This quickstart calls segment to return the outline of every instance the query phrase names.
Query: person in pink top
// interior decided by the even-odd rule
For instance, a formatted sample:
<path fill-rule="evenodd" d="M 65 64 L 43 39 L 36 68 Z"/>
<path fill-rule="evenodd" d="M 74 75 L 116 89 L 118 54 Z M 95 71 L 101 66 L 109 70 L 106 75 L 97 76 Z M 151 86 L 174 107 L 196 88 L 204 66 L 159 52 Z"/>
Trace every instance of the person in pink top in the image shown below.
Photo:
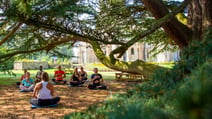
<path fill-rule="evenodd" d="M 67 76 L 66 75 L 65 70 L 64 72 L 59 64 L 58 68 L 59 69 L 55 71 L 54 76 L 56 78 L 51 80 L 56 84 L 66 84 L 66 80 L 63 79 Z"/>
<path fill-rule="evenodd" d="M 19 87 L 22 81 L 22 80 L 26 78 L 27 69 L 24 69 L 24 73 L 21 77 L 20 82 L 16 82 L 17 87 Z"/>

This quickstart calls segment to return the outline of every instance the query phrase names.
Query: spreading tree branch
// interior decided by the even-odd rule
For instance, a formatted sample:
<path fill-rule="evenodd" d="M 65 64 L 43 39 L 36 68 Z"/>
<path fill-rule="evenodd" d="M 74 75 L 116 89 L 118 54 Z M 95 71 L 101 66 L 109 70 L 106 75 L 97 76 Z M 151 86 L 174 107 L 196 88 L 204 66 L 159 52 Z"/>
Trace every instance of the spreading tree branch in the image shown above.
<path fill-rule="evenodd" d="M 19 16 L 20 20 L 29 25 L 31 25 L 42 28 L 52 30 L 63 33 L 68 34 L 74 35 L 75 36 L 80 37 L 84 39 L 88 39 L 90 40 L 102 42 L 104 44 L 112 44 L 121 45 L 125 44 L 123 42 L 115 41 L 108 41 L 104 39 L 98 39 L 94 37 L 86 35 L 83 35 L 79 33 L 76 32 L 78 31 L 74 31 L 66 28 L 61 27 L 61 24 L 60 26 L 58 25 L 50 24 L 37 20 L 30 18 L 28 19 L 24 18 L 24 16 L 19 15 L 18 18 Z"/>
<path fill-rule="evenodd" d="M 67 42 L 74 41 L 79 41 L 78 37 L 76 36 L 70 36 L 69 38 L 65 39 L 60 39 L 56 40 L 53 42 L 47 44 L 41 47 L 36 49 L 26 50 L 17 51 L 10 53 L 4 54 L 6 55 L 2 55 L 1 54 L 0 59 L 3 59 L 14 56 L 18 54 L 22 54 L 29 53 L 37 52 L 39 51 L 46 50 L 47 52 L 53 49 L 57 46 Z M 81 38 L 80 40 L 84 42 L 88 41 L 85 39 L 83 39 Z"/>
<path fill-rule="evenodd" d="M 0 46 L 8 40 L 19 28 L 23 23 L 21 22 L 19 23 L 13 28 L 11 32 L 6 35 L 0 42 Z"/>
<path fill-rule="evenodd" d="M 119 54 L 118 58 L 120 58 L 125 53 L 128 48 L 137 42 L 142 38 L 143 38 L 148 35 L 154 32 L 159 28 L 165 23 L 169 21 L 171 18 L 175 17 L 176 14 L 181 12 L 190 2 L 192 0 L 185 0 L 181 5 L 171 12 L 170 12 L 165 16 L 155 22 L 154 25 L 147 30 L 143 32 L 138 33 L 138 35 L 137 35 L 129 41 L 124 45 L 122 45 L 119 47 L 118 47 L 111 52 L 110 55 L 111 58 L 114 57 L 115 54 Z"/>

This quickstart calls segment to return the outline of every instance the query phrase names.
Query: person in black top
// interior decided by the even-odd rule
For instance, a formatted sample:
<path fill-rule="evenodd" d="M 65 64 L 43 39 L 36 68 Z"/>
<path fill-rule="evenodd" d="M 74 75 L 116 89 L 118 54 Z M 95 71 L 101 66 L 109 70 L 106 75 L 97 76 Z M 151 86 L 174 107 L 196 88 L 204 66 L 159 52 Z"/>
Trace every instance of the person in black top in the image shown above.
<path fill-rule="evenodd" d="M 89 87 L 87 88 L 92 89 L 106 89 L 107 87 L 105 85 L 101 84 L 103 81 L 102 75 L 99 73 L 98 72 L 98 68 L 94 68 L 93 72 L 94 70 L 94 74 L 91 75 L 91 77 L 90 81 L 94 83 L 87 86 Z"/>
<path fill-rule="evenodd" d="M 41 81 L 41 75 L 43 71 L 44 73 L 43 68 L 43 66 L 41 66 L 40 65 L 39 70 L 36 75 L 36 77 L 35 84 Z"/>
<path fill-rule="evenodd" d="M 75 67 L 74 72 L 70 79 L 70 85 L 73 86 L 78 86 L 83 84 L 82 80 L 81 82 L 82 78 L 78 71 L 78 68 L 76 68 Z"/>
<path fill-rule="evenodd" d="M 83 67 L 81 67 L 80 70 L 79 74 L 81 75 L 82 81 L 83 82 L 87 81 L 87 73 L 88 72 L 84 71 Z"/>

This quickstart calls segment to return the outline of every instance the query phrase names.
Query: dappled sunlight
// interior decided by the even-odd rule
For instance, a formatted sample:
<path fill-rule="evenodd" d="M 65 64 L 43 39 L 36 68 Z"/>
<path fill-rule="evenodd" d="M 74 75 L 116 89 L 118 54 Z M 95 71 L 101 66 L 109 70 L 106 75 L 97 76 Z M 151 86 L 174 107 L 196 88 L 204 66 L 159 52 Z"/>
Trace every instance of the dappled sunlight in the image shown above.
<path fill-rule="evenodd" d="M 32 92 L 19 92 L 19 88 L 15 88 L 15 86 L 2 86 L 1 84 L 0 91 L 0 107 L 1 105 L 0 112 L 0 118 L 19 118 L 23 119 L 34 118 L 44 119 L 55 118 L 62 118 L 63 116 L 74 112 L 86 110 L 90 105 L 96 104 L 103 101 L 110 96 L 115 93 L 124 93 L 128 86 L 128 88 L 135 84 L 131 83 L 133 82 L 121 82 L 111 81 L 107 81 L 104 83 L 108 86 L 108 90 L 91 90 L 86 87 L 87 86 L 81 87 L 69 87 L 66 85 L 54 85 L 55 89 L 55 96 L 59 96 L 62 98 L 61 99 L 57 107 L 51 108 L 43 108 L 31 109 L 31 105 L 30 105 L 29 101 L 32 95 Z"/>

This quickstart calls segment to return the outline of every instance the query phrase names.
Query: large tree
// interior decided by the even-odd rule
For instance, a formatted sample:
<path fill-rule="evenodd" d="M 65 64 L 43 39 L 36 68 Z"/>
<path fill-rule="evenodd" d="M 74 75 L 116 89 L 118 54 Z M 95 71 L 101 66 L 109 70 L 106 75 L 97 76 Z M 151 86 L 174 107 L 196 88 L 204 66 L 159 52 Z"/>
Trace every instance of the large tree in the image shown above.
<path fill-rule="evenodd" d="M 77 41 L 87 42 L 91 45 L 98 59 L 104 64 L 110 68 L 131 73 L 142 74 L 148 76 L 160 67 L 155 65 L 149 64 L 139 60 L 132 62 L 125 62 L 118 59 L 125 53 L 128 48 L 137 42 L 141 41 L 145 42 L 143 38 L 153 33 L 162 27 L 170 38 L 168 39 L 163 39 L 163 41 L 172 40 L 179 48 L 183 48 L 189 45 L 189 42 L 196 39 L 201 40 L 203 35 L 209 26 L 211 28 L 212 10 L 208 6 L 212 5 L 211 0 L 186 0 L 174 9 L 170 9 L 162 0 L 143 0 L 135 2 L 133 5 L 127 5 L 124 0 L 116 1 L 100 1 L 97 3 L 86 3 L 83 1 L 72 1 L 68 0 L 60 1 L 39 0 L 35 1 L 15 0 L 11 1 L 1 0 L 1 36 L 0 45 L 6 44 L 11 46 L 7 54 L 0 55 L 1 60 L 5 60 L 18 54 L 29 53 L 44 50 L 48 52 L 54 49 L 59 45 L 66 43 L 72 45 Z M 189 4 L 188 25 L 181 24 L 175 16 L 179 13 L 182 13 L 187 5 Z M 109 56 L 105 55 L 102 49 L 102 45 L 112 45 L 110 44 L 117 45 L 117 48 L 112 51 Z M 154 20 L 151 15 L 155 17 Z M 82 17 L 86 15 L 86 18 Z"/>
<path fill-rule="evenodd" d="M 169 35 L 177 44 L 180 48 L 187 46 L 188 46 L 190 40 L 201 40 L 203 35 L 208 28 L 212 26 L 212 12 L 211 14 L 212 8 L 208 6 L 212 5 L 212 1 L 210 0 L 191 0 L 191 1 L 188 6 L 188 25 L 186 26 L 181 23 L 175 18 L 169 19 L 171 20 L 162 26 L 164 29 Z M 146 7 L 152 14 L 156 19 L 159 19 L 171 12 L 166 8 L 166 7 L 161 0 L 142 0 Z"/>

